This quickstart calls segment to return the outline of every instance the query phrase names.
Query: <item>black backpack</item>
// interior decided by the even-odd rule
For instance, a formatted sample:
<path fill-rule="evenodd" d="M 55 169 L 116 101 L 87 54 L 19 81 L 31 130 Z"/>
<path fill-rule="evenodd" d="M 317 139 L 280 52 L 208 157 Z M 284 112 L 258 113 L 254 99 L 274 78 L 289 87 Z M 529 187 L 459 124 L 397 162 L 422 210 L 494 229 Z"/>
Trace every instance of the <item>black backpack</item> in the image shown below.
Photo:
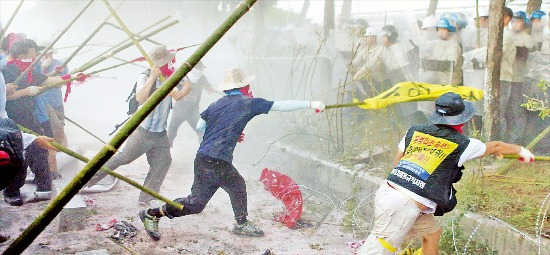
<path fill-rule="evenodd" d="M 121 126 L 128 121 L 131 116 L 132 115 L 136 112 L 140 104 L 139 103 L 136 99 L 137 87 L 137 81 L 136 81 L 131 92 L 127 98 L 126 101 L 128 104 L 128 110 L 127 114 L 130 115 L 127 119 L 122 122 L 122 123 L 115 125 L 115 129 L 112 133 L 108 134 L 111 135 L 115 133 L 118 129 Z M 151 72 L 151 70 L 150 69 L 146 69 L 142 74 L 145 74 L 148 78 Z M 155 92 L 157 88 L 154 84 L 151 88 L 150 95 Z"/>
<path fill-rule="evenodd" d="M 9 155 L 10 159 L 10 163 L 6 165 L 0 167 L 0 171 L 2 174 L 2 178 L 0 178 L 0 190 L 2 190 L 8 186 L 11 182 L 20 172 L 25 171 L 26 167 L 24 162 L 23 151 L 24 151 L 22 139 L 22 134 L 17 125 L 11 119 L 5 118 L 0 120 L 0 149 L 4 151 Z"/>

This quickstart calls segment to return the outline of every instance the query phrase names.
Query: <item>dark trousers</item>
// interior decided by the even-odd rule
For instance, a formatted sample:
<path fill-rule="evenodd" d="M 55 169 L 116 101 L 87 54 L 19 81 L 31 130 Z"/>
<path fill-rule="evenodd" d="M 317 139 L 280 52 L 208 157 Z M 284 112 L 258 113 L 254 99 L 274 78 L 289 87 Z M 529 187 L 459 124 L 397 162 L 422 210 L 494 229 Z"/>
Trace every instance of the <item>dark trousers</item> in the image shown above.
<path fill-rule="evenodd" d="M 229 195 L 236 221 L 238 221 L 246 218 L 247 214 L 247 198 L 246 187 L 244 179 L 231 163 L 204 155 L 197 153 L 194 164 L 194 181 L 191 190 L 191 194 L 184 198 L 175 199 L 174 201 L 184 205 L 184 209 L 180 210 L 167 204 L 163 205 L 163 210 L 169 218 L 201 213 L 216 191 L 220 188 L 224 189 Z"/>
<path fill-rule="evenodd" d="M 48 164 L 48 151 L 37 146 L 36 143 L 31 143 L 25 150 L 25 164 L 22 171 L 19 172 L 14 179 L 6 188 L 4 191 L 4 196 L 11 196 L 11 197 L 20 195 L 20 188 L 24 185 L 26 176 L 26 169 L 28 165 L 31 169 L 31 170 L 35 175 L 34 181 L 37 187 L 36 191 L 40 192 L 44 192 L 51 191 L 52 187 L 52 181 L 50 172 Z"/>

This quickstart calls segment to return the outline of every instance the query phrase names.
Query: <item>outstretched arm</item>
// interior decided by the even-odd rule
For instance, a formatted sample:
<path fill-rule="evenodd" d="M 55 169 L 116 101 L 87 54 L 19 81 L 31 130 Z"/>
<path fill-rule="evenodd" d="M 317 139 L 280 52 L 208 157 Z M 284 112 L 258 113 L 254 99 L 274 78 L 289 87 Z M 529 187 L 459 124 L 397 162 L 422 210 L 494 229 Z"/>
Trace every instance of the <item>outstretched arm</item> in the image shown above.
<path fill-rule="evenodd" d="M 481 157 L 484 157 L 490 155 L 494 155 L 499 156 L 505 154 L 511 154 L 518 155 L 521 161 L 526 162 L 530 162 L 534 161 L 534 155 L 528 150 L 523 147 L 518 145 L 505 143 L 500 141 L 493 141 L 485 143 L 487 148 L 485 152 Z"/>
<path fill-rule="evenodd" d="M 323 103 L 319 101 L 308 101 L 290 100 L 287 100 L 283 101 L 275 101 L 272 106 L 270 110 L 271 111 L 277 111 L 288 112 L 297 110 L 310 108 L 315 109 L 318 111 L 323 111 L 325 107 L 324 103 Z"/>

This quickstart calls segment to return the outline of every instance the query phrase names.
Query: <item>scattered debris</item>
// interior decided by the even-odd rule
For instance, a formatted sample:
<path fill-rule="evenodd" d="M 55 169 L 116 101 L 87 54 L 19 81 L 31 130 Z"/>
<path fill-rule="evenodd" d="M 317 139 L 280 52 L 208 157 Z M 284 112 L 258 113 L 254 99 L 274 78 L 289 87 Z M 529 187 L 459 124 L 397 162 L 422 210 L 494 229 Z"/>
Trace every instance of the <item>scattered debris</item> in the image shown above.
<path fill-rule="evenodd" d="M 111 219 L 107 224 L 103 224 L 97 223 L 96 226 L 96 231 L 104 231 L 109 229 L 113 227 L 117 221 L 116 219 Z"/>
<path fill-rule="evenodd" d="M 326 249 L 322 246 L 323 245 L 319 243 L 315 243 L 313 244 L 309 244 L 309 247 L 312 249 L 320 251 L 324 250 Z"/>
<path fill-rule="evenodd" d="M 119 241 L 127 237 L 131 238 L 137 235 L 137 228 L 131 224 L 125 221 L 120 221 L 122 222 L 115 222 L 113 226 L 116 230 L 111 236 L 112 239 Z"/>

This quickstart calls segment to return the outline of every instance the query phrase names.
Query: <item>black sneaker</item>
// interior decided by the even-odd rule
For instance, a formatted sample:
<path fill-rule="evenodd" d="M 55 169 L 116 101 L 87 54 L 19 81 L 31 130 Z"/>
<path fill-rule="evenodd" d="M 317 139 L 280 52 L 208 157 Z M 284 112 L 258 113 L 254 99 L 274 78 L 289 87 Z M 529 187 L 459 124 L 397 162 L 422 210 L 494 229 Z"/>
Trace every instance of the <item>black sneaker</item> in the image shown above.
<path fill-rule="evenodd" d="M 10 205 L 13 206 L 22 206 L 23 204 L 24 203 L 22 198 L 21 195 L 11 196 L 4 195 L 4 201 Z"/>
<path fill-rule="evenodd" d="M 246 223 L 240 224 L 235 224 L 233 229 L 232 232 L 237 235 L 244 235 L 248 236 L 259 237 L 264 235 L 264 232 L 256 226 L 256 225 L 249 221 L 244 222 Z"/>
<path fill-rule="evenodd" d="M 160 219 L 160 218 L 153 216 L 152 216 L 147 213 L 147 209 L 146 209 L 139 212 L 139 216 L 144 225 L 144 227 L 147 233 L 152 239 L 156 241 L 160 240 L 161 235 L 159 231 L 158 226 Z"/>

